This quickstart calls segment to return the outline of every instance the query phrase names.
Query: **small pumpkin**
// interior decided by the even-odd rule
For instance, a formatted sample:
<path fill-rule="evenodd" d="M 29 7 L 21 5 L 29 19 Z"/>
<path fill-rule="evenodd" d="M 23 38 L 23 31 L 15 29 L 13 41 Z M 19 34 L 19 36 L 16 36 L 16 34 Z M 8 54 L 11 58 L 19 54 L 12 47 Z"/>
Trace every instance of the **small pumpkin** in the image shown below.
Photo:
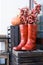
<path fill-rule="evenodd" d="M 13 18 L 11 24 L 14 26 L 19 25 L 21 23 L 20 18 L 20 16 L 16 16 L 18 17 Z"/>

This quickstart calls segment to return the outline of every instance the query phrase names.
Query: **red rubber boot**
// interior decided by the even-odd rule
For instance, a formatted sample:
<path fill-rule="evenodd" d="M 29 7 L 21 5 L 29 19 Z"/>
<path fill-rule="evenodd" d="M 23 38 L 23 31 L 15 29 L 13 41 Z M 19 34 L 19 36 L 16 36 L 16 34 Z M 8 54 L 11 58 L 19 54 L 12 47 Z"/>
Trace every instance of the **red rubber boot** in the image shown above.
<path fill-rule="evenodd" d="M 35 24 L 28 24 L 28 38 L 27 42 L 22 48 L 22 50 L 32 50 L 36 49 L 36 39 L 37 29 L 37 25 Z"/>
<path fill-rule="evenodd" d="M 28 25 L 26 24 L 20 24 L 22 25 L 18 25 L 20 26 L 20 30 L 21 40 L 18 46 L 17 47 L 13 47 L 14 50 L 21 50 L 21 48 L 25 45 L 27 41 L 28 31 Z"/>

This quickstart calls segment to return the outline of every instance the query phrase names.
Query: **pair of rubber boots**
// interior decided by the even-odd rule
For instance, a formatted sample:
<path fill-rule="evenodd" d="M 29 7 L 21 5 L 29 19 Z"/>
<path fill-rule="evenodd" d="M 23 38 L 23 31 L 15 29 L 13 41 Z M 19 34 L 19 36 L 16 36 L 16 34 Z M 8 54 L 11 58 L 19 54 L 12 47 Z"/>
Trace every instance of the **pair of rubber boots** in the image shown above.
<path fill-rule="evenodd" d="M 33 23 L 34 24 L 21 24 L 19 25 L 20 29 L 20 33 L 21 39 L 19 45 L 17 47 L 13 47 L 13 50 L 18 50 L 16 51 L 23 50 L 35 50 L 36 48 L 36 42 L 37 30 L 37 24 Z"/>

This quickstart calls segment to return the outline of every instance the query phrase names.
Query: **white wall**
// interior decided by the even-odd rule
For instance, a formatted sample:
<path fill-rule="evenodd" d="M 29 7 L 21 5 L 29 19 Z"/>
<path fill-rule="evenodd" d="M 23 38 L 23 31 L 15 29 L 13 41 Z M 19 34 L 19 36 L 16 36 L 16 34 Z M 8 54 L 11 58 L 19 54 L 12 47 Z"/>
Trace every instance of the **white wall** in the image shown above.
<path fill-rule="evenodd" d="M 29 0 L 0 0 L 0 34 L 7 34 L 7 28 L 11 23 L 11 19 L 17 15 L 19 11 L 18 7 L 19 8 L 23 8 L 21 7 L 29 6 Z"/>

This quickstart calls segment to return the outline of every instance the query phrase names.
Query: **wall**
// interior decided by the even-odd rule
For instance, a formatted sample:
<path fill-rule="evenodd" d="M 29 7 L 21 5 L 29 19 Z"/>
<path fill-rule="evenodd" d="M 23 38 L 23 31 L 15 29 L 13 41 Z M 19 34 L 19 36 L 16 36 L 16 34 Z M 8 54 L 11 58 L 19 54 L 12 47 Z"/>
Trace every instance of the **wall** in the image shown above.
<path fill-rule="evenodd" d="M 18 14 L 19 10 L 18 8 L 21 8 L 27 6 L 29 7 L 29 0 L 25 0 L 25 3 L 24 0 L 0 0 L 0 34 L 7 34 L 7 28 L 10 24 L 11 26 L 11 21 L 13 17 L 14 17 Z"/>

